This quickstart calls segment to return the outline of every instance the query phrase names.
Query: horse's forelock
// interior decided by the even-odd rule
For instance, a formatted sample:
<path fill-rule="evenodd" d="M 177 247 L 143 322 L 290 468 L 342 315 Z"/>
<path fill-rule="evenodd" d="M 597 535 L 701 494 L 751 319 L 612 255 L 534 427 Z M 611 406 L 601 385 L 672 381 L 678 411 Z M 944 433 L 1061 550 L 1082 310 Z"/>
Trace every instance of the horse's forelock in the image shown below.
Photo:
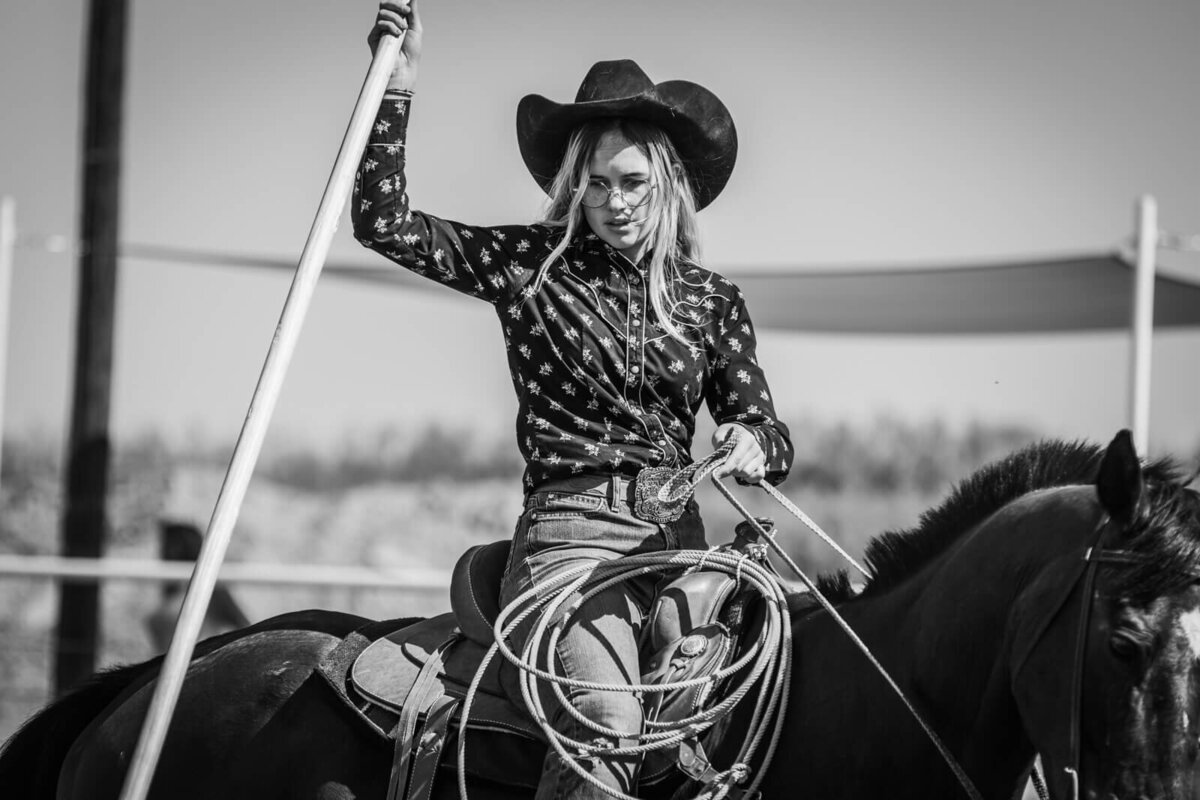
<path fill-rule="evenodd" d="M 1200 579 L 1200 494 L 1188 488 L 1174 462 L 1162 459 L 1146 469 L 1147 485 L 1144 500 L 1139 506 L 1138 513 L 1125 532 L 1123 546 L 1145 557 L 1140 566 L 1122 572 L 1113 587 L 1114 591 L 1129 597 L 1134 602 L 1144 602 L 1156 596 L 1177 591 Z"/>

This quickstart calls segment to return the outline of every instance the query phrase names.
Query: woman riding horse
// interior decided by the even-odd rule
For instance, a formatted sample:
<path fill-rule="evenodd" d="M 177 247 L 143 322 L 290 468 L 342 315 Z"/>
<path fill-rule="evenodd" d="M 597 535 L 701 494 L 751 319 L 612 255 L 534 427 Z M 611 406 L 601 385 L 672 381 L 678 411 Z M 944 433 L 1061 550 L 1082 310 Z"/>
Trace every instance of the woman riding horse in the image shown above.
<path fill-rule="evenodd" d="M 517 142 L 528 169 L 550 197 L 544 219 L 533 224 L 478 228 L 413 210 L 408 201 L 406 134 L 424 35 L 415 2 L 383 2 L 370 41 L 374 47 L 383 33 L 406 36 L 361 166 L 352 207 L 358 240 L 401 266 L 492 304 L 500 318 L 519 407 L 517 434 L 525 462 L 525 510 L 518 521 L 500 599 L 505 604 L 573 568 L 633 553 L 708 547 L 694 501 L 677 520 L 655 519 L 635 506 L 635 485 L 647 469 L 689 465 L 696 410 L 705 400 L 717 424 L 713 446 L 729 442 L 733 450 L 717 473 L 747 481 L 783 481 L 793 456 L 787 429 L 776 417 L 770 390 L 755 357 L 756 339 L 741 293 L 728 279 L 701 267 L 696 212 L 716 199 L 731 174 L 738 144 L 732 118 L 718 98 L 698 84 L 678 80 L 654 84 L 633 61 L 603 61 L 590 68 L 573 103 L 562 104 L 531 94 L 517 106 Z M 649 607 L 656 575 L 617 584 L 590 599 L 557 643 L 557 660 L 566 679 L 620 686 L 638 682 L 638 624 Z M 642 702 L 630 693 L 575 689 L 568 695 L 575 711 L 618 736 L 603 736 L 551 700 L 551 723 L 570 739 L 601 745 L 637 736 L 643 729 Z M 608 796 L 550 749 L 538 798 L 603 798 Z M 592 778 L 626 795 L 635 793 L 640 759 L 626 756 L 585 760 Z M 514 636 L 518 648 L 529 626 Z"/>
<path fill-rule="evenodd" d="M 1144 472 L 1125 433 L 1104 450 L 1081 443 L 1042 442 L 974 474 L 909 532 L 884 534 L 867 549 L 872 576 L 862 592 L 850 597 L 844 581 L 825 584 L 840 613 L 924 716 L 985 800 L 1009 800 L 1021 794 L 1036 755 L 1041 754 L 1053 800 L 1121 797 L 1194 800 L 1200 787 L 1199 713 L 1200 497 L 1169 463 L 1152 464 Z M 198 645 L 150 792 L 153 800 L 385 800 L 393 759 L 392 746 L 341 701 L 319 669 L 366 620 L 333 612 L 290 613 Z M 918 799 L 964 796 L 962 787 L 913 718 L 827 612 L 793 612 L 794 656 L 787 715 L 773 762 L 749 764 L 766 797 L 788 796 L 798 791 L 827 800 Z M 0 797 L 27 800 L 116 800 L 161 666 L 157 659 L 103 673 L 32 718 L 0 751 Z M 535 777 L 517 774 L 517 763 L 477 748 L 464 776 L 470 800 L 528 800 Z M 741 710 L 730 718 L 724 744 L 735 750 L 748 729 Z M 432 787 L 432 800 L 458 800 L 456 784 L 445 770 Z M 718 748 L 711 761 L 726 769 L 731 755 Z M 648 796 L 666 798 L 670 783 Z"/>
<path fill-rule="evenodd" d="M 578 557 L 609 559 L 639 532 L 649 550 L 702 542 L 693 505 L 675 522 L 649 524 L 630 513 L 626 486 L 636 470 L 686 462 L 694 411 L 705 392 L 719 421 L 718 442 L 746 423 L 729 465 L 744 480 L 781 478 L 792 453 L 752 357 L 754 337 L 735 289 L 691 263 L 694 241 L 684 182 L 694 185 L 697 206 L 712 200 L 728 176 L 735 142 L 725 109 L 700 87 L 675 81 L 653 86 L 629 61 L 595 66 L 572 105 L 526 97 L 518 125 L 526 162 L 552 193 L 551 217 L 541 225 L 483 229 L 438 220 L 408 208 L 402 168 L 409 95 L 398 90 L 384 107 L 362 169 L 355 215 L 379 247 L 455 288 L 493 300 L 501 314 L 522 411 L 521 425 L 529 490 L 602 470 L 605 487 L 563 483 L 554 494 L 536 491 L 518 525 L 510 580 L 522 586 L 555 569 L 553 547 L 574 548 L 579 531 L 595 535 L 596 550 Z M 971 476 L 912 530 L 882 535 L 866 551 L 871 575 L 863 592 L 851 595 L 846 580 L 825 582 L 838 611 L 926 720 L 984 799 L 1009 800 L 1021 793 L 1036 755 L 1042 756 L 1053 800 L 1125 797 L 1193 800 L 1200 790 L 1200 632 L 1200 497 L 1168 462 L 1142 466 L 1125 432 L 1105 448 L 1051 441 L 1032 446 Z M 393 747 L 338 696 L 319 669 L 370 621 L 332 611 L 290 613 L 199 644 L 189 668 L 150 794 L 156 800 L 382 800 L 387 794 Z M 905 708 L 826 610 L 808 609 L 790 617 L 794 646 L 788 710 L 774 761 L 745 764 L 769 798 L 801 793 L 827 799 L 961 797 L 963 788 Z M 28 800 L 112 800 L 118 796 L 162 664 L 159 658 L 98 675 L 30 720 L 0 751 L 0 797 Z M 393 88 L 410 90 L 422 33 L 411 7 L 387 4 L 377 30 L 410 30 Z M 485 779 L 468 764 L 464 779 L 473 800 L 515 800 L 530 795 L 504 762 Z M 650 114 L 667 133 L 661 137 L 627 118 L 614 130 L 586 115 L 595 107 Z M 590 121 L 546 169 L 549 120 L 573 130 L 577 113 Z M 750 702 L 728 719 L 727 749 L 746 736 Z M 606 769 L 609 788 L 629 785 L 636 766 L 619 762 Z M 637 597 L 613 603 L 626 635 L 637 616 Z M 432 800 L 456 798 L 453 780 L 426 786 Z M 718 748 L 712 763 L 729 767 L 729 753 Z"/>

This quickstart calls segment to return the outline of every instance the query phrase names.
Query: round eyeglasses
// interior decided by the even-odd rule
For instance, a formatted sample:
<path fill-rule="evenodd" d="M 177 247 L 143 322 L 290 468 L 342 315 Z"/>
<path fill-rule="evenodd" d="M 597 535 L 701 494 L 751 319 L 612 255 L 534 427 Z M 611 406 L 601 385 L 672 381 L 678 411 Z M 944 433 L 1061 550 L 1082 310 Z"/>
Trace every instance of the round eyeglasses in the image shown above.
<path fill-rule="evenodd" d="M 635 179 L 624 181 L 620 187 L 610 187 L 600 182 L 591 182 L 582 190 L 581 203 L 588 208 L 599 208 L 608 204 L 611 197 L 615 196 L 619 197 L 623 204 L 630 208 L 638 208 L 649 202 L 654 184 L 646 180 Z"/>

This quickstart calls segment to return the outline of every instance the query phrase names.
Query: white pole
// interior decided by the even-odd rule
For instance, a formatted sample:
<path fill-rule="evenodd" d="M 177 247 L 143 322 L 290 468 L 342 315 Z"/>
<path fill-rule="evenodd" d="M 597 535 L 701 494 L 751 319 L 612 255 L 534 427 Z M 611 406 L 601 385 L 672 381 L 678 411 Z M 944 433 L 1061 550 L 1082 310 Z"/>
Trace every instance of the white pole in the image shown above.
<path fill-rule="evenodd" d="M 338 219 L 349 198 L 356 170 L 398 54 L 401 40 L 387 35 L 381 39 L 360 93 L 301 258 L 211 519 L 156 686 L 120 798 L 124 800 L 142 800 L 146 797 L 216 580 L 246 490 L 315 286 L 329 249 Z"/>
<path fill-rule="evenodd" d="M 1153 195 L 1143 195 L 1138 201 L 1137 226 L 1137 255 L 1132 316 L 1130 422 L 1135 446 L 1140 456 L 1148 456 L 1151 388 L 1151 362 L 1152 356 L 1155 265 L 1158 234 L 1157 205 Z"/>
<path fill-rule="evenodd" d="M 4 418 L 8 341 L 11 283 L 16 237 L 15 200 L 7 196 L 0 200 L 0 465 L 2 465 Z"/>

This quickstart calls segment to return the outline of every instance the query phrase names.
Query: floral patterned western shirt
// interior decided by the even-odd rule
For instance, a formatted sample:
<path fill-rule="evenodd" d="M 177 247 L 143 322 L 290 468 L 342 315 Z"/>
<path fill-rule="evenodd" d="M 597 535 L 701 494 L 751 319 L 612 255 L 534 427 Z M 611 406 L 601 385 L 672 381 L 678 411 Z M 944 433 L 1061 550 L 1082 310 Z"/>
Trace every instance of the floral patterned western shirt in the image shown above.
<path fill-rule="evenodd" d="M 635 476 L 642 467 L 689 465 L 696 413 L 703 399 L 717 423 L 738 422 L 752 432 L 766 455 L 767 480 L 779 484 L 790 469 L 793 451 L 787 428 L 776 417 L 768 385 L 755 357 L 756 338 L 740 292 L 731 282 L 710 270 L 694 267 L 683 269 L 679 307 L 690 346 L 673 339 L 661 326 L 649 297 L 647 272 L 589 232 L 577 235 L 540 283 L 535 278 L 544 259 L 562 237 L 562 230 L 539 224 L 479 227 L 441 219 L 410 208 L 404 175 L 406 126 L 411 97 L 389 93 L 382 105 L 358 171 L 351 211 L 357 240 L 411 271 L 493 304 L 501 322 L 513 385 L 519 400 L 518 441 L 527 465 L 524 480 L 527 491 L 554 479 L 580 474 Z"/>

